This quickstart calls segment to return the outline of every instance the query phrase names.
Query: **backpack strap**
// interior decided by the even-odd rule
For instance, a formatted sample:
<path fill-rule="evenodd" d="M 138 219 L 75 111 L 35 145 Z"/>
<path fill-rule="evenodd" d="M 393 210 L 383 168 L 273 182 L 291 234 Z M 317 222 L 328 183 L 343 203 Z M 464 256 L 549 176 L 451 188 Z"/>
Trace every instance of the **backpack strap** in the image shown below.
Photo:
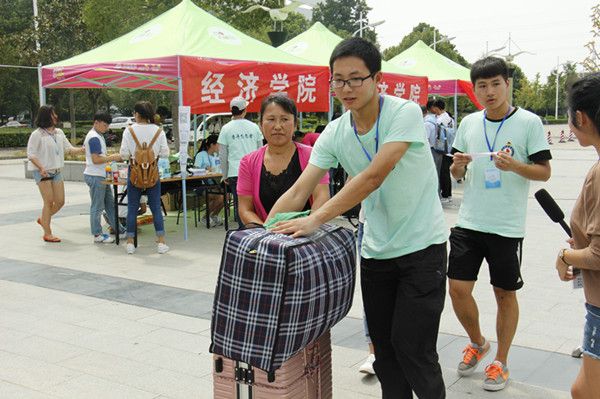
<path fill-rule="evenodd" d="M 135 143 L 138 148 L 142 146 L 141 145 L 135 133 L 134 132 L 133 128 L 130 126 L 129 125 L 128 129 Z"/>
<path fill-rule="evenodd" d="M 159 127 L 152 139 L 150 143 L 149 144 L 150 149 L 154 144 L 158 138 L 161 132 L 162 132 L 162 128 L 160 127 Z"/>

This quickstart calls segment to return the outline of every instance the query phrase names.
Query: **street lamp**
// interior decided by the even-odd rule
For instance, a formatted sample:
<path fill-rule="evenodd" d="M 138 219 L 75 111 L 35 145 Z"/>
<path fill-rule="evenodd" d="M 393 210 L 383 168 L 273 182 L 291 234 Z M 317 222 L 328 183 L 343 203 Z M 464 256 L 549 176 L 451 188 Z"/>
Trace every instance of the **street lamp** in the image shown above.
<path fill-rule="evenodd" d="M 486 41 L 486 50 L 484 54 L 484 58 L 485 57 L 491 56 L 500 51 L 506 48 L 506 45 L 503 46 L 492 50 L 488 50 L 488 41 Z"/>
<path fill-rule="evenodd" d="M 384 23 L 386 21 L 384 20 L 383 20 L 363 25 L 363 23 L 365 23 L 369 21 L 365 18 L 363 18 L 363 13 L 361 12 L 360 11 L 359 20 L 354 23 L 358 23 L 360 27 L 351 35 L 354 36 L 358 33 L 361 38 L 363 37 L 362 33 L 364 29 L 373 27 L 378 26 Z"/>
<path fill-rule="evenodd" d="M 568 63 L 560 63 L 559 58 L 560 57 L 557 57 L 556 78 L 556 83 L 555 104 L 555 119 L 559 118 L 558 117 L 559 89 L 559 78 L 560 74 L 559 71 L 559 67 L 562 66 L 566 65 Z"/>
<path fill-rule="evenodd" d="M 434 29 L 433 34 L 434 35 L 433 39 L 433 43 L 428 46 L 431 47 L 433 46 L 433 50 L 436 51 L 436 47 L 437 43 L 445 42 L 449 42 L 457 37 L 450 37 L 443 35 L 442 34 L 439 40 L 436 40 L 437 31 L 438 30 Z"/>

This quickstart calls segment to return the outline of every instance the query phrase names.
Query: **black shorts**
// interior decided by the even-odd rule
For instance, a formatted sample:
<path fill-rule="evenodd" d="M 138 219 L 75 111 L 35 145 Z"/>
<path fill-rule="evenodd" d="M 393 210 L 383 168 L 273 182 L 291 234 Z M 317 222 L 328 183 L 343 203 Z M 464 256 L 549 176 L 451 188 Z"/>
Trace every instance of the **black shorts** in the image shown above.
<path fill-rule="evenodd" d="M 510 291 L 518 290 L 524 285 L 520 270 L 522 255 L 522 246 L 523 238 L 514 238 L 501 236 L 496 234 L 480 232 L 459 227 L 451 228 L 450 241 L 451 248 L 449 256 L 448 277 L 455 280 L 476 281 L 483 258 L 489 263 L 490 283 L 495 287 Z"/>

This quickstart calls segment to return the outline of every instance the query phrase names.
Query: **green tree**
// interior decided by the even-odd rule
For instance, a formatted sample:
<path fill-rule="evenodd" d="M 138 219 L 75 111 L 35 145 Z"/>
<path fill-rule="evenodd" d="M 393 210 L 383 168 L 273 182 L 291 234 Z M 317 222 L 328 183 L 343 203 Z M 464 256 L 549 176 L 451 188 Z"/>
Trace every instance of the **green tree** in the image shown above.
<path fill-rule="evenodd" d="M 325 2 L 321 2 L 313 9 L 313 22 L 320 22 L 335 33 L 342 37 L 348 37 L 359 28 L 359 21 L 362 12 L 363 19 L 367 20 L 366 24 L 368 24 L 368 13 L 372 8 L 368 6 L 366 0 L 326 0 Z M 363 29 L 363 37 L 377 45 L 377 35 L 374 29 L 370 28 Z"/>
<path fill-rule="evenodd" d="M 554 115 L 556 103 L 556 76 L 558 71 L 558 111 L 559 115 L 563 115 L 566 113 L 567 105 L 567 98 L 566 100 L 567 88 L 578 78 L 578 74 L 576 71 L 576 63 L 568 62 L 562 65 L 562 72 L 555 69 L 553 69 L 547 79 L 547 81 L 542 92 L 543 94 L 545 109 L 545 115 Z"/>
<path fill-rule="evenodd" d="M 585 45 L 589 52 L 589 55 L 583 60 L 582 64 L 588 72 L 596 72 L 600 71 L 600 55 L 599 53 L 600 49 L 596 48 L 597 41 L 600 37 L 600 3 L 592 7 L 592 13 L 590 16 L 592 23 L 592 40 Z"/>
<path fill-rule="evenodd" d="M 545 111 L 546 106 L 543 94 L 544 86 L 540 80 L 541 78 L 539 72 L 531 83 L 527 80 L 523 81 L 521 87 L 517 90 L 515 90 L 514 98 L 514 104 L 539 114 Z"/>
<path fill-rule="evenodd" d="M 429 44 L 433 43 L 434 33 L 435 29 L 437 40 L 444 35 L 436 28 L 426 23 L 422 22 L 415 26 L 411 32 L 402 39 L 398 45 L 390 47 L 383 52 L 383 57 L 385 60 L 389 60 L 407 49 L 420 40 L 429 45 Z M 470 66 L 466 59 L 457 52 L 455 45 L 450 42 L 444 41 L 436 44 L 436 51 L 446 57 L 466 67 Z"/>

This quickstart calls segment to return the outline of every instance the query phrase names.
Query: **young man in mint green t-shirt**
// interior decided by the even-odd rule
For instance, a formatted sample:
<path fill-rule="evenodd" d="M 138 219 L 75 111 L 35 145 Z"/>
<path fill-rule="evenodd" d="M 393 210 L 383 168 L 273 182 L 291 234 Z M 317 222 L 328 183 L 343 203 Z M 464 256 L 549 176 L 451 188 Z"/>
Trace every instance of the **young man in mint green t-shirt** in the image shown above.
<path fill-rule="evenodd" d="M 233 119 L 222 127 L 218 138 L 220 162 L 224 181 L 233 197 L 234 207 L 234 216 L 241 229 L 242 224 L 239 218 L 238 207 L 237 182 L 239 165 L 242 158 L 246 155 L 256 150 L 262 146 L 263 140 L 262 134 L 258 126 L 254 123 L 246 119 L 246 110 L 248 103 L 244 97 L 236 97 L 231 100 L 230 105 Z"/>
<path fill-rule="evenodd" d="M 337 97 L 348 111 L 327 126 L 314 146 L 309 164 L 293 187 L 280 198 L 272 209 L 269 218 L 280 212 L 300 210 L 321 178 L 339 162 L 352 178 L 339 193 L 308 217 L 278 223 L 274 231 L 299 236 L 308 235 L 324 223 L 362 202 L 366 220 L 361 253 L 361 285 L 366 318 L 371 339 L 375 349 L 374 369 L 381 383 L 384 398 L 412 398 L 413 391 L 421 398 L 445 398 L 445 389 L 436 349 L 440 318 L 445 298 L 447 228 L 437 192 L 438 180 L 419 105 L 399 98 L 379 95 L 378 84 L 381 80 L 381 56 L 374 44 L 359 38 L 352 38 L 343 41 L 336 47 L 330 59 L 332 78 L 331 84 Z"/>
<path fill-rule="evenodd" d="M 451 247 L 448 271 L 450 294 L 456 315 L 470 337 L 471 342 L 464 351 L 464 355 L 458 366 L 458 373 L 463 376 L 472 374 L 482 358 L 488 354 L 490 345 L 481 333 L 476 302 L 472 293 L 483 258 L 487 261 L 497 304 L 497 329 L 498 349 L 494 360 L 485 370 L 484 389 L 494 391 L 504 389 L 509 376 L 507 362 L 508 352 L 516 330 L 519 312 L 516 291 L 523 286 L 520 267 L 530 180 L 546 181 L 550 176 L 550 153 L 539 116 L 510 105 L 508 99 L 508 67 L 501 58 L 488 57 L 476 62 L 470 71 L 476 97 L 486 109 L 463 118 L 453 145 L 453 164 L 450 170 L 455 179 L 465 178 L 464 198 L 459 211 L 457 224 L 450 234 Z"/>

